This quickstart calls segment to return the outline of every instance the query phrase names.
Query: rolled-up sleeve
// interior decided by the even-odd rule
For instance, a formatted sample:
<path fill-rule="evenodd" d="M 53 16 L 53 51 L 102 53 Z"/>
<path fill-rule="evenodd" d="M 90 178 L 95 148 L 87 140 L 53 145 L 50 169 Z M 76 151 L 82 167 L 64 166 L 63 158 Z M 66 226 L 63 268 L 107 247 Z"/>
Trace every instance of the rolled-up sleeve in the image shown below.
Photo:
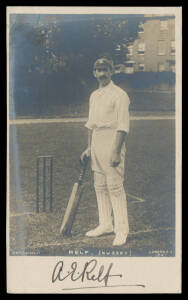
<path fill-rule="evenodd" d="M 85 125 L 85 127 L 91 130 L 94 128 L 93 115 L 93 101 L 92 94 L 89 101 L 89 114 L 88 119 Z"/>
<path fill-rule="evenodd" d="M 118 120 L 117 131 L 126 131 L 124 132 L 128 133 L 130 128 L 129 111 L 129 107 L 130 101 L 128 95 L 126 93 L 122 93 L 117 99 L 117 118 Z"/>

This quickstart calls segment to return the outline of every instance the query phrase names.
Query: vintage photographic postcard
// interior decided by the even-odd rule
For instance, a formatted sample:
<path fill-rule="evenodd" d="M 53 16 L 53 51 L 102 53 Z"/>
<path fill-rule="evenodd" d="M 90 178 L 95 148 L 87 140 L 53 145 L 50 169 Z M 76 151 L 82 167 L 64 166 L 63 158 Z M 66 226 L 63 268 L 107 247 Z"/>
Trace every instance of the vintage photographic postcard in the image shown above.
<path fill-rule="evenodd" d="M 181 293 L 181 188 L 182 148 L 181 144 L 182 98 L 181 84 L 182 76 L 182 7 L 18 7 L 7 7 L 7 88 L 8 92 L 7 159 L 7 293 L 122 293 L 126 294 L 171 293 Z"/>

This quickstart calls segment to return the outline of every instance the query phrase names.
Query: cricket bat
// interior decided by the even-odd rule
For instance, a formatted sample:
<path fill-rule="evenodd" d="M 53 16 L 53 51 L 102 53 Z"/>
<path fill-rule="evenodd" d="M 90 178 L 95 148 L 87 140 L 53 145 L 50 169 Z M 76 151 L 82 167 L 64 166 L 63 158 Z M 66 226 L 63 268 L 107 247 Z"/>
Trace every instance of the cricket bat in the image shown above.
<path fill-rule="evenodd" d="M 89 158 L 85 157 L 84 162 L 83 161 L 81 171 L 79 175 L 78 181 L 74 183 L 71 194 L 70 195 L 65 213 L 62 224 L 59 232 L 65 236 L 70 236 L 72 228 L 75 218 L 78 208 L 80 200 L 82 196 L 84 188 L 83 184 L 84 176 L 86 171 Z"/>

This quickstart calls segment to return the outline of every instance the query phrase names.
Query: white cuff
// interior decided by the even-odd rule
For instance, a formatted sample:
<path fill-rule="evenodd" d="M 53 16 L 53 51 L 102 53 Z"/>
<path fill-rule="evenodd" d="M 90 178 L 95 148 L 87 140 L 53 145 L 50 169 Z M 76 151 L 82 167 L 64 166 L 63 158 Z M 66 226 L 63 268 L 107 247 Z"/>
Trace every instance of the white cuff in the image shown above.
<path fill-rule="evenodd" d="M 94 128 L 92 126 L 88 121 L 85 125 L 85 127 L 91 130 Z"/>
<path fill-rule="evenodd" d="M 129 133 L 129 127 L 126 127 L 122 125 L 123 126 L 119 125 L 117 128 L 117 131 L 123 131 L 127 133 Z"/>

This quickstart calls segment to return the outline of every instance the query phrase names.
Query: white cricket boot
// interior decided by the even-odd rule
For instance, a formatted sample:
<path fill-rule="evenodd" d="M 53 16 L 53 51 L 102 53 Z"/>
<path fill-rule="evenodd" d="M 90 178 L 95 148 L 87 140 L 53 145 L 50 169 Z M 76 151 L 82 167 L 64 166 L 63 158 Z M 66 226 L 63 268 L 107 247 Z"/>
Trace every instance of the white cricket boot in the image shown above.
<path fill-rule="evenodd" d="M 115 238 L 113 242 L 113 246 L 120 246 L 125 244 L 126 243 L 127 235 L 125 233 L 121 232 L 117 232 Z"/>
<path fill-rule="evenodd" d="M 100 236 L 104 234 L 112 233 L 113 231 L 113 227 L 109 227 L 107 228 L 106 226 L 106 228 L 100 225 L 94 229 L 87 232 L 86 235 L 86 236 L 91 237 L 96 237 Z"/>

